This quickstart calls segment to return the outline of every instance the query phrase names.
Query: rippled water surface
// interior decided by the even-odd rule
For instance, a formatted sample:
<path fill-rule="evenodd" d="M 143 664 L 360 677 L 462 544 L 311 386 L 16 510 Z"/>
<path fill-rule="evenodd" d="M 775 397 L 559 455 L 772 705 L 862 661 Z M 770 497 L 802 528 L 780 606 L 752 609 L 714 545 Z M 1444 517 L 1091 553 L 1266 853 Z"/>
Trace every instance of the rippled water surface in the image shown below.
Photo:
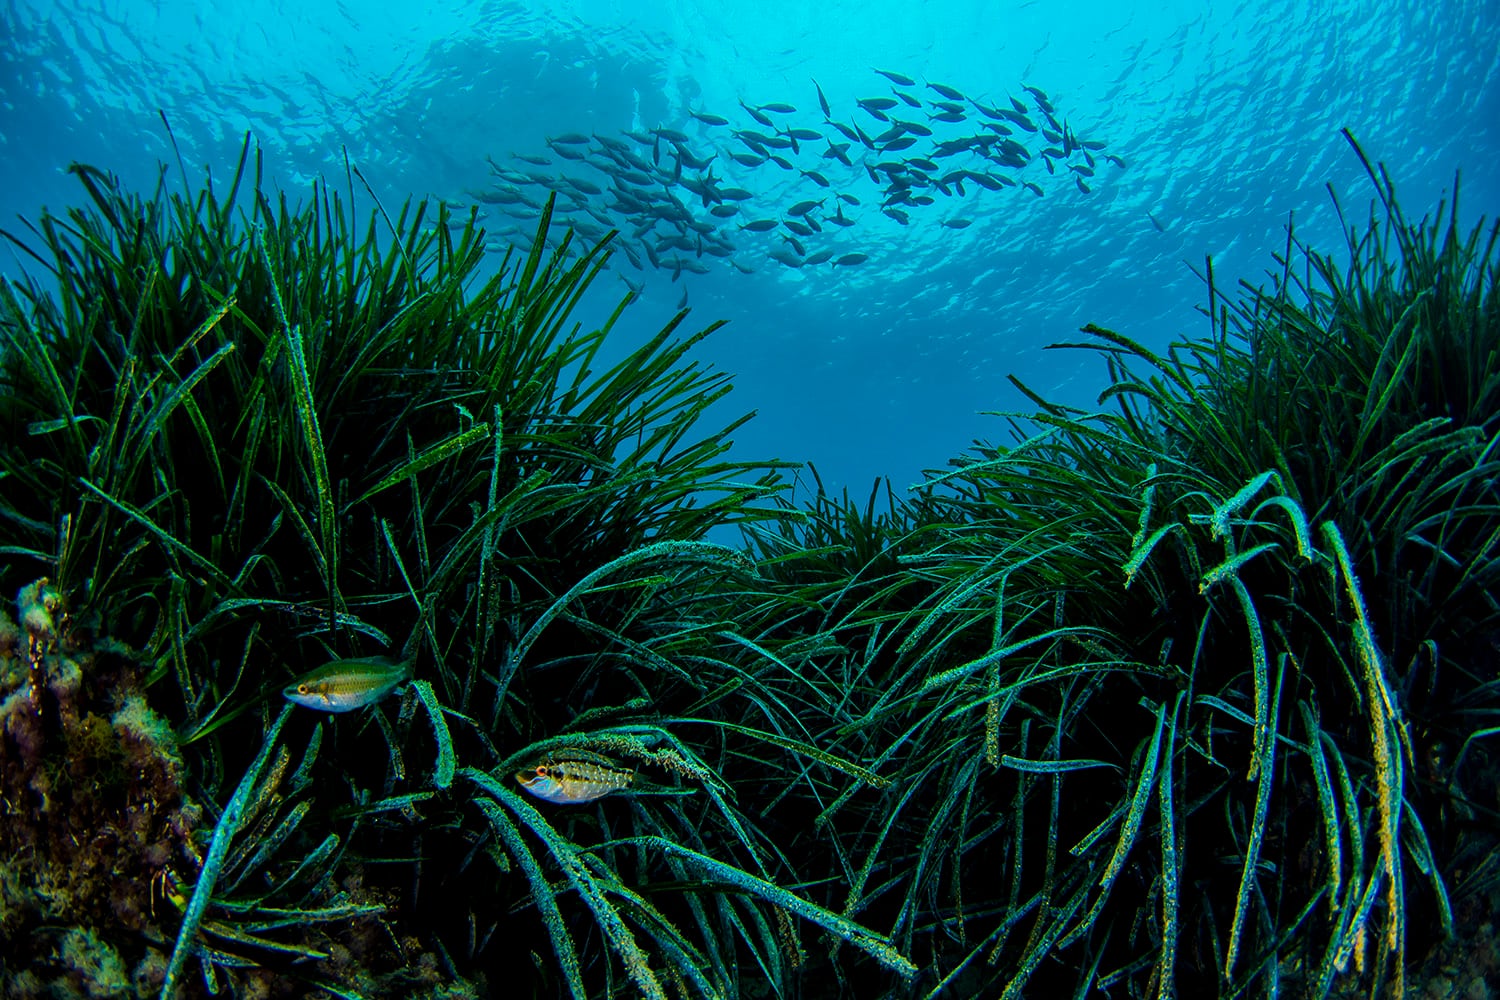
<path fill-rule="evenodd" d="M 158 109 L 168 118 L 188 167 L 230 172 L 246 129 L 260 142 L 275 183 L 297 197 L 320 175 L 342 184 L 344 151 L 388 202 L 426 193 L 483 207 L 496 251 L 531 229 L 537 202 L 556 189 L 563 215 L 588 234 L 620 228 L 621 252 L 585 307 L 596 320 L 631 287 L 641 291 L 619 347 L 656 329 L 685 301 L 698 325 L 729 318 L 698 356 L 740 375 L 728 409 L 760 413 L 737 437 L 744 454 L 814 460 L 829 483 L 863 490 L 880 473 L 906 485 L 977 438 L 1003 438 L 1004 425 L 978 411 L 1029 408 L 1006 374 L 1059 401 L 1089 406 L 1103 383 L 1103 366 L 1090 354 L 1042 350 L 1092 321 L 1157 347 L 1207 327 L 1195 308 L 1207 299 L 1195 274 L 1210 254 L 1221 286 L 1261 280 L 1294 217 L 1299 238 L 1332 251 L 1342 242 L 1330 184 L 1353 221 L 1365 214 L 1372 191 L 1341 128 L 1387 165 L 1410 213 L 1432 210 L 1461 169 L 1463 217 L 1500 212 L 1500 14 L 1492 1 L 1130 4 L 862 3 L 227 4 L 174 2 L 41 4 L 22 0 L 0 9 L 0 228 L 80 200 L 63 168 L 75 159 L 111 169 L 141 188 L 156 183 L 158 161 L 175 162 Z M 6 251 L 0 273 L 16 275 L 22 260 Z"/>

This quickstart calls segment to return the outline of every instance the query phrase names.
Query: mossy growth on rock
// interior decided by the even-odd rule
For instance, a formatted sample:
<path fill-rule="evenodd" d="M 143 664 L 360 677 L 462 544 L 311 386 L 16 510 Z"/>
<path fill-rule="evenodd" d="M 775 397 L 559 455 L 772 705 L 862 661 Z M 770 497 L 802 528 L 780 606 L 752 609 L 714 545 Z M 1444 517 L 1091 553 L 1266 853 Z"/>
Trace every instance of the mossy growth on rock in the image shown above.
<path fill-rule="evenodd" d="M 182 763 L 169 730 L 157 717 L 152 740 L 142 739 L 134 727 L 148 718 L 141 696 L 144 667 L 110 642 L 96 643 L 88 628 L 74 627 L 10 637 L 0 698 L 0 799 L 7 807 L 0 831 L 5 906 L 0 907 L 0 936 L 6 940 L 10 968 L 28 970 L 51 995 L 112 996 L 134 992 L 124 969 L 151 965 L 152 941 L 166 940 L 171 925 L 160 887 L 163 873 L 190 863 L 202 811 L 185 800 L 182 789 Z M 7 995 L 25 994 L 21 986 L 9 983 Z M 125 724 L 111 721 L 125 711 Z"/>

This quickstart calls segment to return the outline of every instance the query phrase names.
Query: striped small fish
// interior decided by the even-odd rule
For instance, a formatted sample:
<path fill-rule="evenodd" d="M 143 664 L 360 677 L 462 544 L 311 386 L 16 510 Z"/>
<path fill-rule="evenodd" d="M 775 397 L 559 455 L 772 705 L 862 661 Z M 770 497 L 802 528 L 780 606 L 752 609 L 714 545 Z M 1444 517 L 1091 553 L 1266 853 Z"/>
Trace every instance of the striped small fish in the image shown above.
<path fill-rule="evenodd" d="M 515 778 L 531 794 L 546 801 L 562 804 L 578 804 L 590 802 L 609 794 L 627 789 L 635 778 L 635 772 L 602 756 L 580 749 L 558 750 L 544 757 L 534 765 L 516 772 Z"/>
<path fill-rule="evenodd" d="M 353 711 L 379 701 L 411 677 L 410 663 L 397 664 L 383 657 L 334 660 L 311 672 L 284 688 L 284 697 L 297 704 L 314 709 L 338 713 Z"/>

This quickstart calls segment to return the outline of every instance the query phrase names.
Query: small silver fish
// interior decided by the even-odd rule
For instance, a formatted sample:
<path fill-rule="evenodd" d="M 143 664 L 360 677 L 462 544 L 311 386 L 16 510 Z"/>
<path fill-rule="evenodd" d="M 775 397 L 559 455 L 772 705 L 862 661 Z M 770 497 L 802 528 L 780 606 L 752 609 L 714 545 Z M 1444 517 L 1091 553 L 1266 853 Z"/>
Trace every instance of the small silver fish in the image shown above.
<path fill-rule="evenodd" d="M 335 660 L 316 669 L 284 688 L 283 695 L 292 702 L 310 708 L 339 713 L 352 711 L 379 701 L 411 677 L 411 663 L 395 663 L 383 657 Z"/>
<path fill-rule="evenodd" d="M 584 750 L 570 749 L 557 751 L 542 758 L 534 765 L 516 772 L 515 778 L 530 794 L 547 801 L 562 804 L 578 804 L 590 802 L 609 794 L 627 789 L 635 778 L 635 772 L 604 757 Z"/>

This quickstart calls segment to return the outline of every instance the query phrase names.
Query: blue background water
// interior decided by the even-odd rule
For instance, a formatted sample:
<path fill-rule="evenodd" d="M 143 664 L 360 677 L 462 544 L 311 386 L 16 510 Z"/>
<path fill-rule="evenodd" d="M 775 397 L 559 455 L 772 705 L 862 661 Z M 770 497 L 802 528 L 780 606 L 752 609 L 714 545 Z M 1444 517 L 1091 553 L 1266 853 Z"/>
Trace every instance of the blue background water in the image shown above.
<path fill-rule="evenodd" d="M 1004 439 L 1004 425 L 978 411 L 1031 408 L 1004 378 L 1012 372 L 1053 400 L 1089 406 L 1103 383 L 1103 365 L 1085 353 L 1042 350 L 1093 321 L 1155 346 L 1206 330 L 1204 285 L 1190 272 L 1212 254 L 1221 285 L 1261 281 L 1294 216 L 1299 237 L 1330 251 L 1343 244 L 1326 185 L 1360 218 L 1372 192 L 1339 129 L 1349 127 L 1372 157 L 1388 163 L 1409 212 L 1429 212 L 1463 170 L 1463 218 L 1500 211 L 1500 8 L 1494 0 L 1183 3 L 797 2 L 336 3 L 12 2 L 0 11 L 0 228 L 80 201 L 81 189 L 63 170 L 74 159 L 108 168 L 144 190 L 173 155 L 156 110 L 167 113 L 188 166 L 228 175 L 247 128 L 263 146 L 273 182 L 299 198 L 318 175 L 342 184 L 344 149 L 388 204 L 427 193 L 464 202 L 489 179 L 485 157 L 547 153 L 546 136 L 668 126 L 706 137 L 687 110 L 714 112 L 755 129 L 737 102 L 795 104 L 795 124 L 821 127 L 812 80 L 817 79 L 840 121 L 879 124 L 854 112 L 856 99 L 891 92 L 873 66 L 956 87 L 969 96 L 1000 105 L 1027 84 L 1043 89 L 1079 135 L 1105 141 L 1129 168 L 1100 170 L 1088 195 L 1029 166 L 1021 178 L 1049 182 L 1043 199 L 1015 189 L 969 194 L 960 211 L 941 201 L 901 227 L 875 213 L 866 186 L 862 221 L 829 245 L 871 256 L 862 267 L 788 269 L 765 259 L 768 241 L 745 239 L 737 255 L 755 274 L 718 264 L 707 275 L 623 272 L 646 288 L 620 329 L 626 343 L 659 329 L 687 291 L 694 326 L 730 319 L 696 356 L 738 375 L 727 410 L 760 412 L 736 437 L 741 455 L 814 460 L 828 483 L 862 493 L 878 474 L 906 486 L 977 438 Z M 763 213 L 824 191 L 765 167 L 736 173 Z M 626 288 L 611 274 L 585 304 L 585 319 L 600 321 Z M 22 259 L 3 249 L 0 274 L 17 275 Z M 939 223 L 960 213 L 975 223 L 959 231 Z"/>

